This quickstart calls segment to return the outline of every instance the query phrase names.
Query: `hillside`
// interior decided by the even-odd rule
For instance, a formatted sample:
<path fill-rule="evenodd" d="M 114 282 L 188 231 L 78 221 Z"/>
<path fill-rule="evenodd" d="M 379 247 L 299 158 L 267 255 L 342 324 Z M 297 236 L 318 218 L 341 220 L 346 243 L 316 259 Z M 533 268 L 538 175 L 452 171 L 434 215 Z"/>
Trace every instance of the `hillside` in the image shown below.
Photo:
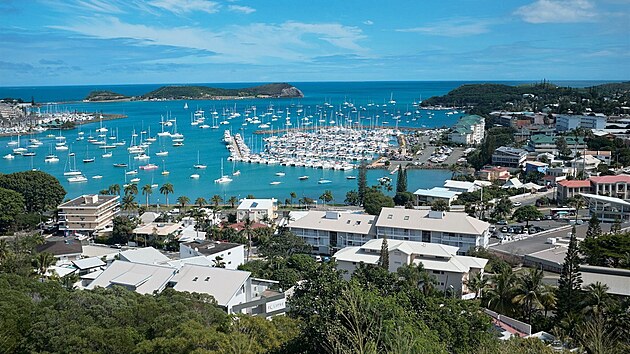
<path fill-rule="evenodd" d="M 546 108 L 555 113 L 569 113 L 584 112 L 589 108 L 594 112 L 609 114 L 621 113 L 621 106 L 628 106 L 630 99 L 630 82 L 604 84 L 585 88 L 562 87 L 544 82 L 535 84 L 514 86 L 499 84 L 471 84 L 463 85 L 451 91 L 446 95 L 432 97 L 422 102 L 422 106 L 447 106 L 470 107 L 471 113 L 486 114 L 495 110 L 527 110 L 538 112 Z"/>
<path fill-rule="evenodd" d="M 106 90 L 96 90 L 98 91 L 93 91 L 88 94 L 88 96 L 83 100 L 88 101 L 106 101 L 119 100 L 130 99 L 130 97 L 121 94 Z"/>
<path fill-rule="evenodd" d="M 231 89 L 202 86 L 163 86 L 142 96 L 142 99 L 163 99 L 167 100 L 172 99 L 218 99 L 235 98 L 258 97 L 288 98 L 303 97 L 303 93 L 295 87 L 287 83 L 275 83 L 257 86 L 244 88 Z"/>

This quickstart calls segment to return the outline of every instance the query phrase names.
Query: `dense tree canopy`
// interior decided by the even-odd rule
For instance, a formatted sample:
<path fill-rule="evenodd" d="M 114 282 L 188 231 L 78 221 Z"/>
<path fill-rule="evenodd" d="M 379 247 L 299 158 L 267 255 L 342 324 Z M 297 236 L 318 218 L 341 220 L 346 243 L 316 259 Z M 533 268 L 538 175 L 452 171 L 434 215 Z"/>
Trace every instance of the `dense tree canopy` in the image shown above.
<path fill-rule="evenodd" d="M 15 191 L 3 188 L 0 188 L 0 232 L 4 232 L 13 226 L 16 222 L 16 218 L 19 214 L 24 212 L 25 207 L 24 203 L 24 199 L 21 194 Z"/>
<path fill-rule="evenodd" d="M 10 189 L 19 193 L 23 196 L 27 212 L 33 212 L 40 213 L 55 209 L 62 202 L 66 192 L 57 179 L 53 176 L 44 172 L 38 171 L 27 171 L 25 172 L 18 172 L 4 175 L 0 175 L 0 188 Z"/>

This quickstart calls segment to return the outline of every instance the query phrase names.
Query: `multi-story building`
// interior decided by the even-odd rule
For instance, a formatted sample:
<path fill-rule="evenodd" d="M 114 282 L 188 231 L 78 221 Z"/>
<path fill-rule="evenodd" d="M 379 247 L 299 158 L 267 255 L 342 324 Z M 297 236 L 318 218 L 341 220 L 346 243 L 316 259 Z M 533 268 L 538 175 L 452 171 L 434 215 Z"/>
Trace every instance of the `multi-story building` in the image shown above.
<path fill-rule="evenodd" d="M 468 145 L 476 145 L 481 143 L 485 135 L 485 119 L 477 115 L 463 116 L 454 126 L 449 134 L 449 140 L 454 143 Z"/>
<path fill-rule="evenodd" d="M 457 247 L 460 254 L 466 254 L 468 250 L 478 247 L 487 248 L 490 234 L 489 230 L 490 224 L 469 216 L 465 213 L 395 208 L 383 208 L 375 223 L 377 236 L 395 240 L 400 240 L 442 244 Z"/>
<path fill-rule="evenodd" d="M 367 241 L 376 237 L 374 225 L 375 216 L 355 213 L 334 211 L 309 211 L 306 215 L 294 221 L 290 222 L 288 226 L 289 230 L 305 240 L 312 248 L 312 253 L 329 255 L 344 247 L 351 246 L 362 245 Z"/>
<path fill-rule="evenodd" d="M 564 202 L 569 199 L 581 194 L 582 193 L 590 193 L 591 189 L 591 185 L 590 181 L 586 180 L 563 180 L 558 182 L 556 186 L 557 190 L 556 199 L 560 202 Z"/>
<path fill-rule="evenodd" d="M 529 151 L 533 151 L 538 154 L 543 153 L 550 153 L 556 155 L 558 154 L 556 142 L 558 136 L 552 136 L 540 134 L 536 135 L 531 136 L 527 147 Z M 572 151 L 578 151 L 582 152 L 587 146 L 583 138 L 581 137 L 576 138 L 572 136 L 565 136 L 564 138 L 567 143 L 568 148 Z"/>
<path fill-rule="evenodd" d="M 479 179 L 483 180 L 492 181 L 498 180 L 506 181 L 510 179 L 511 175 L 507 168 L 503 167 L 487 167 L 479 170 L 477 174 Z"/>
<path fill-rule="evenodd" d="M 623 175 L 592 177 L 589 180 L 591 184 L 591 192 L 592 194 L 609 196 L 625 200 L 630 200 L 630 175 L 621 174 Z"/>
<path fill-rule="evenodd" d="M 254 222 L 259 222 L 267 219 L 271 221 L 277 219 L 278 215 L 277 212 L 278 208 L 276 199 L 273 198 L 269 199 L 242 199 L 237 209 L 237 220 L 240 222 L 244 221 L 248 219 Z"/>
<path fill-rule="evenodd" d="M 585 172 L 596 170 L 599 165 L 601 161 L 591 155 L 583 155 L 570 160 L 569 162 L 576 171 Z"/>
<path fill-rule="evenodd" d="M 595 116 L 573 115 L 556 115 L 556 132 L 563 132 L 579 128 L 592 129 L 602 129 L 606 128 L 607 117 L 603 116 Z"/>
<path fill-rule="evenodd" d="M 497 148 L 492 155 L 492 164 L 497 166 L 510 167 L 516 168 L 521 166 L 527 158 L 527 151 L 522 149 L 504 146 L 500 146 L 502 147 Z"/>
<path fill-rule="evenodd" d="M 461 192 L 452 191 L 447 188 L 439 187 L 435 187 L 430 189 L 419 189 L 414 192 L 414 195 L 416 199 L 416 205 L 431 204 L 436 201 L 439 200 L 445 201 L 449 207 L 453 201 L 457 199 L 457 197 Z"/>
<path fill-rule="evenodd" d="M 113 224 L 113 218 L 119 214 L 119 196 L 101 195 L 96 194 L 94 195 L 84 195 L 73 199 L 58 206 L 59 223 L 59 230 L 67 232 L 75 232 L 92 233 L 95 231 L 103 229 L 107 226 Z"/>
<path fill-rule="evenodd" d="M 439 290 L 450 290 L 463 297 L 475 297 L 476 294 L 472 294 L 467 287 L 468 279 L 475 274 L 483 272 L 488 260 L 480 258 L 458 255 L 458 247 L 422 242 L 395 240 L 387 239 L 389 262 L 389 272 L 396 272 L 402 265 L 415 265 L 422 264 L 424 268 L 436 281 L 436 285 Z M 336 260 L 337 269 L 346 271 L 343 278 L 349 279 L 360 263 L 371 264 L 378 264 L 383 243 L 383 239 L 376 239 L 366 242 L 363 246 L 343 248 L 332 257 Z"/>

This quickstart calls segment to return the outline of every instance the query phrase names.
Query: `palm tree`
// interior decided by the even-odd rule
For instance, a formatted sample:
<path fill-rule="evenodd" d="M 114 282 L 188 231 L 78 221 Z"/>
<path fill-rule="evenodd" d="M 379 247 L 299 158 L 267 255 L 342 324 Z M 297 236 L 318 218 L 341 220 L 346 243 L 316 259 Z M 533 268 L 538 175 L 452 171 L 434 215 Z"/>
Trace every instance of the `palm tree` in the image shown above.
<path fill-rule="evenodd" d="M 166 199 L 166 205 L 168 208 L 169 204 L 168 199 L 168 195 L 173 193 L 174 191 L 173 185 L 170 183 L 168 182 L 166 183 L 160 187 L 160 193 L 165 195 Z"/>
<path fill-rule="evenodd" d="M 150 184 L 145 184 L 142 188 L 142 194 L 145 195 L 146 199 L 146 207 L 148 207 L 149 203 L 149 198 L 152 193 L 152 189 Z"/>
<path fill-rule="evenodd" d="M 129 184 L 124 187 L 124 194 L 127 195 L 127 194 L 136 195 L 138 194 L 138 188 L 137 184 L 133 183 Z"/>
<path fill-rule="evenodd" d="M 575 195 L 568 203 L 576 209 L 575 216 L 575 220 L 577 224 L 577 222 L 579 214 L 579 210 L 585 206 L 585 202 L 582 196 L 580 195 Z"/>
<path fill-rule="evenodd" d="M 202 197 L 198 197 L 195 201 L 195 205 L 196 205 L 200 208 L 201 208 L 207 204 L 207 201 Z"/>
<path fill-rule="evenodd" d="M 213 267 L 221 268 L 225 268 L 226 265 L 224 261 L 222 256 L 217 256 L 213 261 Z"/>
<path fill-rule="evenodd" d="M 531 323 L 532 315 L 536 310 L 542 308 L 541 300 L 543 285 L 542 281 L 543 277 L 543 271 L 539 267 L 534 269 L 530 269 L 528 273 L 518 279 L 517 284 L 512 302 L 523 307 L 524 313 L 528 320 L 528 323 Z"/>
<path fill-rule="evenodd" d="M 514 274 L 510 268 L 507 267 L 499 273 L 493 276 L 491 280 L 492 282 L 491 287 L 485 291 L 484 299 L 485 299 L 489 308 L 494 311 L 507 315 L 511 314 L 513 307 L 512 298 L 513 300 L 513 288 L 515 280 Z"/>
<path fill-rule="evenodd" d="M 588 316 L 592 318 L 599 315 L 603 315 L 614 301 L 614 300 L 608 293 L 609 289 L 607 285 L 600 282 L 597 282 L 593 284 L 589 284 L 586 288 L 586 293 L 582 305 L 584 307 L 583 312 Z"/>
<path fill-rule="evenodd" d="M 212 203 L 216 206 L 214 207 L 218 207 L 219 205 L 223 200 L 221 196 L 219 195 L 213 195 L 211 199 Z"/>
<path fill-rule="evenodd" d="M 191 201 L 190 200 L 187 196 L 182 196 L 184 195 L 177 197 L 177 203 L 181 206 L 182 212 L 184 208 L 186 204 L 187 204 Z"/>
<path fill-rule="evenodd" d="M 230 203 L 232 209 L 235 208 L 235 204 L 239 201 L 238 200 L 236 196 L 231 196 L 228 200 L 227 202 Z"/>
<path fill-rule="evenodd" d="M 47 252 L 42 252 L 44 253 L 39 253 L 34 260 L 34 264 L 37 270 L 38 274 L 42 276 L 46 274 L 47 269 L 56 262 L 55 258 L 52 254 Z"/>
<path fill-rule="evenodd" d="M 121 208 L 126 211 L 132 211 L 138 208 L 138 204 L 135 200 L 135 196 L 132 194 L 125 194 L 127 195 L 123 196 Z"/>
<path fill-rule="evenodd" d="M 547 317 L 549 310 L 554 310 L 556 305 L 556 288 L 549 284 L 544 284 L 541 293 L 540 302 L 544 310 L 544 316 Z"/>
<path fill-rule="evenodd" d="M 247 261 L 249 261 L 251 246 L 252 242 L 251 240 L 254 232 L 253 229 L 253 221 L 248 218 L 246 218 L 243 224 L 243 229 L 240 231 L 241 235 L 247 238 Z"/>
<path fill-rule="evenodd" d="M 120 185 L 118 184 L 113 184 L 108 187 L 108 191 L 110 195 L 119 195 L 120 193 Z"/>
<path fill-rule="evenodd" d="M 324 205 L 329 202 L 333 200 L 333 195 L 331 191 L 329 190 L 325 190 L 324 193 L 318 198 L 321 199 L 324 203 Z"/>
<path fill-rule="evenodd" d="M 465 284 L 467 285 L 469 291 L 475 293 L 475 297 L 481 297 L 481 293 L 482 289 L 486 287 L 488 282 L 488 279 L 483 277 L 483 275 L 481 272 L 477 272 L 473 275 L 469 277 Z"/>
<path fill-rule="evenodd" d="M 293 199 L 297 198 L 297 194 L 294 192 L 290 192 L 291 207 L 293 204 Z"/>

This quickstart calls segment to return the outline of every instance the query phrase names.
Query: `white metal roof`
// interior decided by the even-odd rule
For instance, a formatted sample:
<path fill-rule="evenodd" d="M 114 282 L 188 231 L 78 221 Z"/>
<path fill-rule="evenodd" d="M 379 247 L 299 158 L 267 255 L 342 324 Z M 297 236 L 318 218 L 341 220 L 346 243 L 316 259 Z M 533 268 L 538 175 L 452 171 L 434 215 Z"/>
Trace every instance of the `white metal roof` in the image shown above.
<path fill-rule="evenodd" d="M 242 199 L 237 209 L 240 210 L 267 210 L 272 208 L 274 204 L 278 200 L 271 198 L 273 199 Z"/>
<path fill-rule="evenodd" d="M 622 199 L 608 196 L 596 195 L 597 194 L 579 193 L 584 197 L 590 199 L 598 200 L 599 201 L 604 202 L 621 205 L 626 206 L 630 206 L 630 202 L 628 202 Z"/>
<path fill-rule="evenodd" d="M 455 197 L 461 193 L 459 192 L 452 191 L 446 188 L 439 187 L 435 187 L 430 189 L 419 189 L 414 192 L 414 195 L 426 196 L 429 197 L 438 198 L 451 199 Z"/>
<path fill-rule="evenodd" d="M 145 247 L 121 252 L 120 255 L 121 259 L 130 262 L 148 264 L 156 264 L 166 262 L 170 260 L 169 258 L 154 248 L 152 247 Z"/>
<path fill-rule="evenodd" d="M 173 277 L 172 281 L 176 283 L 174 289 L 178 291 L 184 291 L 212 295 L 220 306 L 226 306 L 250 276 L 251 273 L 243 271 L 186 264 L 180 270 L 178 274 Z"/>
<path fill-rule="evenodd" d="M 292 222 L 287 226 L 291 229 L 295 228 L 302 229 L 313 229 L 327 231 L 343 232 L 367 235 L 368 234 L 372 233 L 374 224 L 375 216 L 364 214 L 359 214 L 344 212 L 338 212 L 338 218 L 326 218 L 326 212 L 322 211 L 309 211 L 308 214 Z"/>
<path fill-rule="evenodd" d="M 159 292 L 163 290 L 168 282 L 176 272 L 176 269 L 171 267 L 136 263 L 116 260 L 85 288 L 92 289 L 99 287 L 109 287 L 113 285 L 123 285 L 135 288 L 135 291 L 141 294 L 151 294 L 155 291 Z"/>
<path fill-rule="evenodd" d="M 104 263 L 100 258 L 96 257 L 92 257 L 90 258 L 86 258 L 73 261 L 72 262 L 77 268 L 82 270 L 87 269 L 103 266 L 105 265 L 105 261 Z"/>
<path fill-rule="evenodd" d="M 408 229 L 432 231 L 457 233 L 464 234 L 481 235 L 489 228 L 490 224 L 469 216 L 465 213 L 453 212 L 444 212 L 442 218 L 433 218 L 429 217 L 430 211 L 428 210 L 405 209 L 399 208 L 383 208 L 376 222 L 376 227 L 388 227 L 400 229 Z"/>

